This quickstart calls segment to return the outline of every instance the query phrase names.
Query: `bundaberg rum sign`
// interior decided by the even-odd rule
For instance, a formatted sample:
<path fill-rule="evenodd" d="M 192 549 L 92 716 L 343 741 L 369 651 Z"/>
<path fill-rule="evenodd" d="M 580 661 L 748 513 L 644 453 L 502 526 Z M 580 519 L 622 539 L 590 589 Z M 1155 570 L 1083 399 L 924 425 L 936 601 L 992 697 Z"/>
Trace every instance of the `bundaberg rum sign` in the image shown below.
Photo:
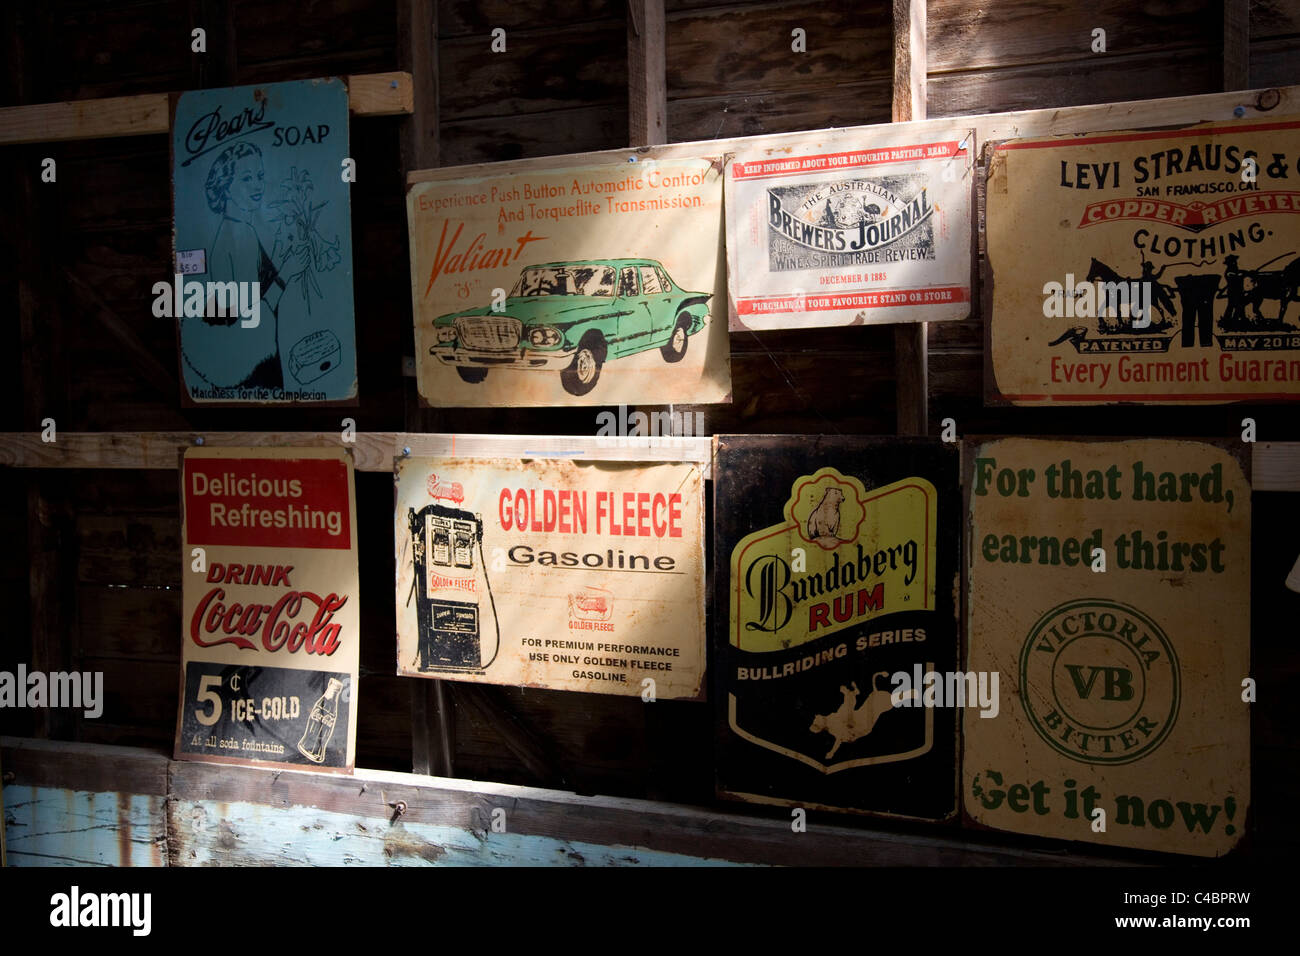
<path fill-rule="evenodd" d="M 956 712 L 924 690 L 957 666 L 954 596 L 958 540 L 955 450 L 937 442 L 816 438 L 727 436 L 719 438 L 715 477 L 716 581 L 726 593 L 716 625 L 715 699 L 719 721 L 718 791 L 740 799 L 936 819 L 954 814 Z"/>
<path fill-rule="evenodd" d="M 968 818 L 989 827 L 1071 840 L 1209 856 L 1230 851 L 1245 831 L 1250 791 L 1248 692 L 1250 615 L 1250 484 L 1234 455 L 1214 445 L 1188 441 L 1068 442 L 1004 438 L 978 446 L 970 457 L 969 628 L 968 669 L 999 672 L 1004 696 L 996 719 L 982 719 L 968 711 L 964 720 L 963 802 Z"/>

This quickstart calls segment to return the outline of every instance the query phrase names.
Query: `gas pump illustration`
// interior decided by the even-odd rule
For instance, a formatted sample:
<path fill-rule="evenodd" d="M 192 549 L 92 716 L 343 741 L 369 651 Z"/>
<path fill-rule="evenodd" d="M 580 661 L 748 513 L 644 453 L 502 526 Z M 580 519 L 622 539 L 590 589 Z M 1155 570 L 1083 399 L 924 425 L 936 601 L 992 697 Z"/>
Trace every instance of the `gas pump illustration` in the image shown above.
<path fill-rule="evenodd" d="M 411 536 L 414 571 L 412 590 L 415 594 L 419 638 L 415 666 L 418 671 L 453 670 L 484 670 L 495 660 L 500 644 L 499 625 L 482 547 L 483 525 L 480 515 L 431 503 L 418 511 L 408 508 L 408 525 Z M 488 597 L 495 636 L 490 658 L 484 651 L 482 633 L 484 625 L 480 596 L 485 591 Z"/>

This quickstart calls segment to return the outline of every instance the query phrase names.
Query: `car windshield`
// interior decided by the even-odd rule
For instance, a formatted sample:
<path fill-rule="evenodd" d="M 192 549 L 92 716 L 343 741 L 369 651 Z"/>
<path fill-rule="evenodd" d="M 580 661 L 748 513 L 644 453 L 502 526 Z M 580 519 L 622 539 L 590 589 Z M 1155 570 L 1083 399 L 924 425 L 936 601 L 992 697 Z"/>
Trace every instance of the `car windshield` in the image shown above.
<path fill-rule="evenodd" d="M 615 271 L 612 267 L 603 265 L 574 265 L 570 266 L 542 267 L 524 269 L 511 293 L 511 297 L 523 297 L 557 295 L 614 296 Z"/>

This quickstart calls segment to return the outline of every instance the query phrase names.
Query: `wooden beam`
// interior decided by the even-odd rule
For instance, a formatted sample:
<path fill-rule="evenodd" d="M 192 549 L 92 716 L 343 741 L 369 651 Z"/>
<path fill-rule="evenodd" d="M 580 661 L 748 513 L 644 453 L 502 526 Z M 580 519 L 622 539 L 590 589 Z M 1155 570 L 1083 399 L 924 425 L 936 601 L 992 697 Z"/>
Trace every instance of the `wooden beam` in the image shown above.
<path fill-rule="evenodd" d="M 1156 126 L 1185 125 L 1207 120 L 1228 121 L 1237 119 L 1235 112 L 1239 107 L 1247 119 L 1290 115 L 1300 112 L 1300 84 L 1280 87 L 1071 107 L 966 115 L 915 121 L 905 124 L 875 124 L 843 128 L 869 136 L 874 132 L 902 133 L 916 139 L 957 124 L 976 129 L 976 146 L 992 140 Z M 815 143 L 825 135 L 820 130 L 664 144 L 637 149 L 643 157 L 655 159 L 717 157 L 740 151 L 753 151 L 756 139 L 768 153 L 782 152 L 805 143 Z M 510 171 L 536 171 L 585 165 L 628 161 L 626 148 L 545 156 L 509 161 Z M 477 163 L 455 167 L 460 178 L 501 174 L 501 163 Z M 408 172 L 408 185 L 447 175 L 445 169 Z"/>
<path fill-rule="evenodd" d="M 1223 70 L 1222 87 L 1227 91 L 1244 89 L 1249 86 L 1250 35 L 1250 0 L 1223 0 Z"/>
<path fill-rule="evenodd" d="M 27 494 L 27 539 L 29 568 L 30 658 L 28 665 L 32 671 L 48 673 L 73 671 L 73 633 L 75 629 L 77 546 L 73 514 L 65 482 L 32 475 Z M 65 708 L 45 707 L 33 711 L 37 736 L 69 739 L 75 731 L 74 713 Z"/>
<path fill-rule="evenodd" d="M 440 162 L 437 9 L 436 0 L 399 0 L 397 7 L 398 64 L 412 79 L 412 109 L 409 117 L 401 124 L 399 151 L 402 172 L 438 166 Z M 450 778 L 454 773 L 454 699 L 442 680 L 410 681 L 412 771 L 418 774 L 439 774 Z M 410 431 L 429 431 L 427 415 L 421 408 L 414 379 L 402 379 L 403 395 L 403 426 Z M 412 323 L 408 320 L 404 325 L 402 354 L 414 353 Z"/>
<path fill-rule="evenodd" d="M 70 141 L 169 133 L 169 93 L 157 93 L 12 107 L 0 109 L 0 145 Z M 403 72 L 344 76 L 349 89 L 350 112 L 355 116 L 382 116 L 408 114 L 412 109 L 411 75 Z"/>
<path fill-rule="evenodd" d="M 892 117 L 895 122 L 908 122 L 926 119 L 926 0 L 894 0 L 894 72 Z M 894 332 L 897 432 L 902 435 L 925 435 L 928 430 L 928 324 L 924 322 L 896 324 Z"/>
<path fill-rule="evenodd" d="M 699 808 L 483 782 L 440 779 L 358 768 L 353 776 L 169 761 L 150 751 L 0 737 L 5 765 L 16 774 L 15 786 L 66 792 L 68 805 L 79 792 L 94 805 L 112 805 L 114 795 L 146 794 L 161 825 L 139 827 L 151 833 L 163 830 L 170 865 L 341 862 L 343 856 L 384 865 L 535 862 L 568 865 L 734 862 L 782 865 L 1109 865 L 1142 862 L 1134 853 L 1064 852 L 1045 842 L 1042 849 L 999 846 L 997 836 L 975 832 L 918 835 L 844 824 L 840 818 L 810 810 L 808 831 L 791 840 L 788 812 L 738 806 L 733 809 Z M 56 833 L 69 826 L 52 800 L 40 830 Z M 507 837 L 498 838 L 491 828 L 495 810 L 503 810 Z M 118 837 L 110 819 L 103 824 L 106 836 Z M 38 840 L 24 849 L 40 852 Z"/>
<path fill-rule="evenodd" d="M 169 402 L 175 400 L 180 390 L 179 381 L 173 370 L 164 365 L 143 342 L 125 319 L 118 315 L 91 285 L 66 269 L 63 274 L 76 295 L 91 307 L 87 310 L 121 347 L 121 353 L 140 375 L 142 379 L 155 387 Z"/>
<path fill-rule="evenodd" d="M 357 471 L 392 472 L 393 460 L 409 448 L 412 456 L 513 457 L 549 457 L 625 461 L 688 461 L 698 463 L 709 478 L 710 439 L 706 437 L 664 438 L 628 438 L 585 436 L 434 434 L 392 432 L 357 433 L 355 443 L 349 443 Z M 177 469 L 179 449 L 199 444 L 221 447 L 332 447 L 341 444 L 340 432 L 128 432 L 58 433 L 56 442 L 45 443 L 38 431 L 0 434 L 0 466 L 39 468 Z"/>
<path fill-rule="evenodd" d="M 629 114 L 629 141 L 634 146 L 655 145 L 667 142 L 666 46 L 665 35 L 665 16 L 663 0 L 627 0 L 627 46 Z"/>
<path fill-rule="evenodd" d="M 478 714 L 479 718 L 496 732 L 507 747 L 542 786 L 573 786 L 558 757 L 544 739 L 533 733 L 502 697 L 499 689 L 486 685 L 465 683 L 457 686 L 455 695 Z"/>

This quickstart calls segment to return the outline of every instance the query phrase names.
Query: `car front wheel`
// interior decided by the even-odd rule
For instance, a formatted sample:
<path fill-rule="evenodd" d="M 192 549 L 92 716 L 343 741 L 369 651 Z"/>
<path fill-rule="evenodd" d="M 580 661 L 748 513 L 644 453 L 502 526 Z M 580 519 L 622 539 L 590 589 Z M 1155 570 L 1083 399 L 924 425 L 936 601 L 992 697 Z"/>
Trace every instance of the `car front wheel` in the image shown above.
<path fill-rule="evenodd" d="M 562 384 L 566 391 L 575 396 L 585 395 L 591 391 L 598 381 L 603 361 L 604 351 L 598 342 L 589 338 L 584 338 L 577 351 L 570 366 L 561 372 Z"/>
<path fill-rule="evenodd" d="M 671 363 L 679 362 L 685 355 L 687 350 L 689 329 L 692 319 L 684 313 L 679 318 L 668 343 L 661 348 L 661 353 L 665 361 Z"/>
<path fill-rule="evenodd" d="M 475 384 L 483 382 L 486 378 L 489 370 L 481 368 L 470 368 L 458 366 L 456 370 L 461 379 L 468 383 Z"/>

